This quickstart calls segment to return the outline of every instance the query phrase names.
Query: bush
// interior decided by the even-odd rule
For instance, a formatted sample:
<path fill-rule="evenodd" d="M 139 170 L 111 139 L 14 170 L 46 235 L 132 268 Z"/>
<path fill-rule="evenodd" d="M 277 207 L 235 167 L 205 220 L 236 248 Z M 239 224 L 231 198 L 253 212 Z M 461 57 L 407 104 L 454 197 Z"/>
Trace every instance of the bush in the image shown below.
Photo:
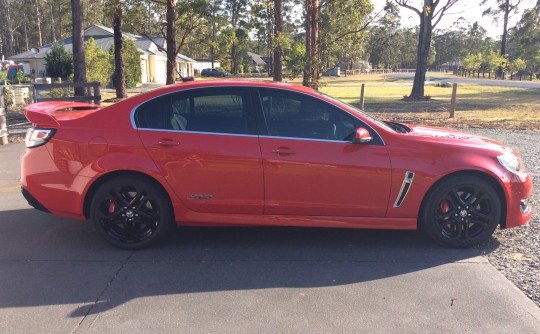
<path fill-rule="evenodd" d="M 110 63 L 108 54 L 96 45 L 94 38 L 90 38 L 87 43 L 85 47 L 86 76 L 87 82 L 92 82 L 96 81 L 100 82 L 101 86 L 106 86 L 110 80 L 111 74 L 113 68 Z"/>
<path fill-rule="evenodd" d="M 126 88 L 132 88 L 136 87 L 137 83 L 141 82 L 142 71 L 141 66 L 141 61 L 140 57 L 141 53 L 133 40 L 124 38 L 123 43 L 122 53 L 124 65 L 124 72 L 126 84 Z M 114 78 L 115 67 L 114 62 L 114 44 L 109 50 L 109 59 L 112 69 L 111 78 L 115 79 Z"/>
<path fill-rule="evenodd" d="M 73 73 L 73 68 L 74 68 L 72 55 L 66 51 L 64 47 L 58 44 L 54 44 L 50 52 L 46 55 L 45 59 L 46 63 L 45 65 L 48 76 L 55 77 L 59 77 L 65 79 Z"/>

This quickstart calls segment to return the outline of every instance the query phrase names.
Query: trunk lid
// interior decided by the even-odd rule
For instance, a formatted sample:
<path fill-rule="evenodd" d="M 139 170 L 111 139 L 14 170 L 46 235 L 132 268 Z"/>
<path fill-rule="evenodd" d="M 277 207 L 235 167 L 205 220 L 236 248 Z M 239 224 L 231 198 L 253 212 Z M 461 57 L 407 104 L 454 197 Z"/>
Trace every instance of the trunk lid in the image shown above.
<path fill-rule="evenodd" d="M 42 102 L 29 105 L 25 109 L 25 117 L 31 122 L 33 126 L 46 127 L 58 127 L 62 121 L 66 120 L 77 119 L 93 113 L 102 108 L 100 105 L 77 102 L 53 101 Z"/>

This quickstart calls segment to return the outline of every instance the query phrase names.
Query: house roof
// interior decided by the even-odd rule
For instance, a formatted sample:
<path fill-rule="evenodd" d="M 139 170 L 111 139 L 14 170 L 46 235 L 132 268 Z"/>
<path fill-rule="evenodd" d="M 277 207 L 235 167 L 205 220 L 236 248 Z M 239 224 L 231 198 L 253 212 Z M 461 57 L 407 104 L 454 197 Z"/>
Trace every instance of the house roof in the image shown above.
<path fill-rule="evenodd" d="M 164 37 L 147 37 L 123 32 L 123 37 L 133 39 L 139 51 L 147 55 L 157 55 L 167 57 L 166 52 L 162 51 L 159 47 L 164 48 L 166 44 Z M 84 30 L 84 38 L 86 42 L 92 37 L 95 41 L 97 46 L 106 51 L 108 51 L 114 44 L 114 32 L 112 29 L 99 25 L 95 24 Z M 35 59 L 44 59 L 52 48 L 53 44 L 51 43 L 39 47 L 37 53 L 32 52 L 31 50 L 20 53 L 8 58 L 11 60 L 20 61 Z M 72 38 L 68 37 L 55 43 L 65 46 L 64 47 L 68 53 L 72 53 Z M 196 61 L 182 54 L 177 54 L 177 61 L 184 62 L 194 62 Z"/>
<path fill-rule="evenodd" d="M 248 55 L 252 58 L 256 65 L 263 66 L 267 65 L 267 64 L 262 58 L 260 55 L 250 52 L 247 52 Z"/>

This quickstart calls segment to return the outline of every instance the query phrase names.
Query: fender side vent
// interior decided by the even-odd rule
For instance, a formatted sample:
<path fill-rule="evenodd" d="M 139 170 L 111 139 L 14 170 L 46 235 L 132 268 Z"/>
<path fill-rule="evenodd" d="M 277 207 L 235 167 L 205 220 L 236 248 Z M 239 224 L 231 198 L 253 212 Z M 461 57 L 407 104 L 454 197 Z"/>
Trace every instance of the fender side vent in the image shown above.
<path fill-rule="evenodd" d="M 410 171 L 406 171 L 404 179 L 402 185 L 395 202 L 393 207 L 395 208 L 399 208 L 401 206 L 405 199 L 412 185 L 412 184 L 414 177 L 414 172 Z"/>

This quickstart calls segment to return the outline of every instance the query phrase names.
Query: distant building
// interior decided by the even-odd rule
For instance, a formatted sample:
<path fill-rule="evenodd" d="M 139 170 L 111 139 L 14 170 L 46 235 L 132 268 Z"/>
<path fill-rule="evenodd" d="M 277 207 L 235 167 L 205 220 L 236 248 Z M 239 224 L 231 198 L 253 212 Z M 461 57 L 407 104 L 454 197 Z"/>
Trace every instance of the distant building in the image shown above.
<path fill-rule="evenodd" d="M 141 83 L 155 82 L 156 83 L 166 83 L 166 67 L 167 57 L 166 52 L 162 51 L 166 46 L 166 40 L 162 37 L 146 37 L 124 32 L 122 37 L 134 40 L 137 47 L 141 53 L 141 64 L 142 74 L 140 80 Z M 38 52 L 26 51 L 8 58 L 17 63 L 23 63 L 26 73 L 36 77 L 46 77 L 45 56 L 50 52 L 53 44 L 47 44 L 38 48 Z M 114 33 L 112 29 L 95 24 L 84 30 L 84 38 L 86 42 L 92 37 L 95 41 L 97 46 L 107 52 L 114 44 Z M 176 69 L 181 75 L 185 77 L 194 75 L 194 67 L 196 61 L 184 55 L 178 54 L 176 61 Z M 72 52 L 72 38 L 70 37 L 55 43 L 63 45 L 67 52 Z"/>
<path fill-rule="evenodd" d="M 451 71 L 451 72 L 459 70 L 463 65 L 464 64 L 460 61 L 451 61 L 442 64 L 438 66 L 438 69 L 441 71 Z"/>

